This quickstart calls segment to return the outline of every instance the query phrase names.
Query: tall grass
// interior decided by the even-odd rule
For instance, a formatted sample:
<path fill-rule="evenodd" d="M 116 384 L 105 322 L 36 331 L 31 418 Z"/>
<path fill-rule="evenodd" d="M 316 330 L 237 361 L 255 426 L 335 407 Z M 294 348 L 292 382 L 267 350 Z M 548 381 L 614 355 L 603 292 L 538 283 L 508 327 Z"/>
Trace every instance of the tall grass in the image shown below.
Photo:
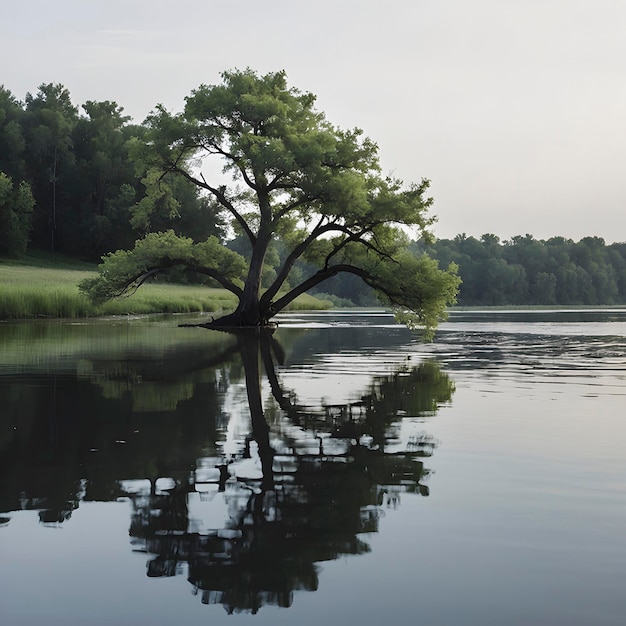
<path fill-rule="evenodd" d="M 71 262 L 57 263 L 52 267 L 38 265 L 38 260 L 30 258 L 27 264 L 0 263 L 0 319 L 19 319 L 39 317 L 62 318 L 75 318 L 132 314 L 168 313 L 223 312 L 233 310 L 237 303 L 236 297 L 227 290 L 196 285 L 157 284 L 153 283 L 145 285 L 130 297 L 119 298 L 95 307 L 86 296 L 78 291 L 78 282 L 96 273 L 88 266 L 83 265 L 78 269 L 71 269 Z M 331 307 L 329 303 L 305 294 L 292 303 L 292 309 L 323 309 Z"/>

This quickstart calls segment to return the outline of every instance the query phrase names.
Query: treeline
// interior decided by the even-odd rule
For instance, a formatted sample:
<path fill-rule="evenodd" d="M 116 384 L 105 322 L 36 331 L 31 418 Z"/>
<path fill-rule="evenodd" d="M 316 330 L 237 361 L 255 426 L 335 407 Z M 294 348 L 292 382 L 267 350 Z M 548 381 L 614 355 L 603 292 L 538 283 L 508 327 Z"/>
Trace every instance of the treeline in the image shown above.
<path fill-rule="evenodd" d="M 162 181 L 145 160 L 145 127 L 131 122 L 114 101 L 88 101 L 79 108 L 72 103 L 69 91 L 59 84 L 43 84 L 34 95 L 28 93 L 22 103 L 9 91 L 0 85 L 0 256 L 18 256 L 24 253 L 28 245 L 97 262 L 104 253 L 132 246 L 135 240 L 148 232 L 171 228 L 178 234 L 196 239 L 223 232 L 223 227 L 213 206 L 191 185 L 180 177 Z"/>
<path fill-rule="evenodd" d="M 459 265 L 459 274 L 463 280 L 458 299 L 459 305 L 609 305 L 626 303 L 626 243 L 606 244 L 600 237 L 586 237 L 577 242 L 561 237 L 538 240 L 529 235 L 517 236 L 505 241 L 492 234 L 485 234 L 479 239 L 461 234 L 452 239 L 442 239 L 428 245 L 421 241 L 413 244 L 414 252 L 426 252 L 446 267 L 451 261 Z"/>

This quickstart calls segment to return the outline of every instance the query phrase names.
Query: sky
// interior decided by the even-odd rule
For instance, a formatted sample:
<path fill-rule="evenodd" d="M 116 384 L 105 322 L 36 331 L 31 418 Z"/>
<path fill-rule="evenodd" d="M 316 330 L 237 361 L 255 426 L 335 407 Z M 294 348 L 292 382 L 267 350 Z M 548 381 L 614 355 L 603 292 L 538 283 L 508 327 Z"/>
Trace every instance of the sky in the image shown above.
<path fill-rule="evenodd" d="M 169 0 L 31 0 L 6 2 L 0 18 L 0 81 L 19 101 L 43 83 L 63 83 L 77 107 L 89 100 L 113 100 L 139 124 L 158 103 L 175 112 L 182 111 L 185 96 L 201 84 L 219 84 L 222 70 L 251 68 L 262 74 L 285 69 L 290 86 L 317 94 L 317 106 L 331 123 L 344 129 L 357 127 L 378 144 L 383 172 L 413 183 L 428 177 L 437 222 L 432 231 L 440 238 L 491 233 L 505 239 L 529 233 L 540 240 L 559 235 L 576 240 L 586 236 L 603 237 L 608 244 L 626 239 L 626 0 L 317 0 L 308 3 L 297 0 Z"/>

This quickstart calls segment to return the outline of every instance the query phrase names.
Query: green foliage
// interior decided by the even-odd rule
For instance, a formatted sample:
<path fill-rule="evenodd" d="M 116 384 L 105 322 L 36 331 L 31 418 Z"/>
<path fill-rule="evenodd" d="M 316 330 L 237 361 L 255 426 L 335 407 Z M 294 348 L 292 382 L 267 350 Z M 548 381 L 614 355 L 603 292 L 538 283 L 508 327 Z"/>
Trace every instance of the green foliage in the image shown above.
<path fill-rule="evenodd" d="M 25 175 L 25 169 L 24 154 L 26 146 L 23 129 L 24 113 L 22 106 L 8 90 L 0 85 L 0 170 L 16 181 L 22 180 Z"/>
<path fill-rule="evenodd" d="M 204 242 L 195 245 L 190 238 L 179 237 L 172 230 L 161 233 L 152 233 L 137 242 L 133 250 L 127 251 L 121 250 L 105 256 L 96 277 L 86 279 L 80 283 L 80 290 L 90 296 L 94 302 L 101 303 L 109 299 L 133 292 L 147 280 L 159 272 L 175 266 L 183 266 L 217 279 L 229 285 L 240 279 L 245 269 L 245 261 L 240 255 L 225 248 L 216 237 L 210 237 Z"/>
<path fill-rule="evenodd" d="M 452 263 L 444 273 L 439 269 L 438 262 L 425 255 L 416 257 L 407 251 L 403 251 L 390 260 L 375 262 L 370 269 L 366 282 L 376 289 L 382 302 L 393 307 L 397 320 L 413 329 L 422 328 L 426 339 L 431 339 L 439 321 L 446 318 L 446 306 L 454 303 L 460 280 L 457 275 L 457 267 Z"/>
<path fill-rule="evenodd" d="M 34 200 L 28 183 L 22 182 L 16 187 L 8 176 L 0 171 L 0 256 L 6 256 L 13 257 L 23 255 L 27 248 L 31 226 L 31 216 L 34 204 Z"/>
<path fill-rule="evenodd" d="M 152 173 L 141 156 L 141 147 L 145 144 L 146 127 L 132 124 L 119 105 L 110 101 L 88 101 L 80 107 L 74 106 L 68 91 L 61 84 L 41 84 L 35 94 L 27 94 L 24 103 L 20 102 L 6 89 L 0 86 L 0 169 L 11 178 L 16 188 L 23 182 L 30 187 L 35 203 L 32 215 L 31 248 L 45 249 L 95 261 L 108 252 L 132 247 L 137 237 L 145 233 L 173 229 L 177 234 L 201 241 L 211 234 L 222 237 L 224 225 L 220 221 L 214 206 L 191 182 L 178 178 L 165 181 Z"/>
<path fill-rule="evenodd" d="M 129 204 L 131 216 L 130 223 L 135 230 L 144 233 L 172 230 L 179 235 L 190 237 L 196 242 L 204 240 L 210 234 L 222 239 L 225 234 L 225 224 L 218 208 L 212 200 L 201 194 L 198 188 L 187 180 L 178 176 L 164 175 L 159 170 L 147 167 L 141 182 L 145 189 L 145 194 L 138 202 Z M 143 165 L 139 160 L 136 166 L 140 172 Z"/>
<path fill-rule="evenodd" d="M 456 262 L 463 282 L 458 297 L 459 305 L 608 305 L 626 303 L 626 249 L 624 244 L 605 245 L 603 238 L 586 237 L 577 242 L 558 236 L 545 241 L 534 239 L 531 235 L 513 237 L 510 241 L 501 242 L 495 235 L 483 235 L 480 240 L 460 234 L 453 240 L 442 240 L 428 244 L 420 242 L 411 247 L 418 252 L 426 251 L 442 263 Z"/>
<path fill-rule="evenodd" d="M 353 274 L 378 291 L 384 301 L 405 310 L 403 320 L 431 328 L 445 315 L 445 306 L 453 302 L 458 281 L 453 266 L 442 272 L 435 263 L 406 254 L 406 227 L 428 239 L 428 228 L 434 219 L 426 214 L 433 200 L 426 197 L 429 181 L 406 186 L 399 180 L 381 177 L 376 145 L 358 129 L 346 131 L 333 127 L 315 107 L 315 96 L 288 86 L 284 71 L 260 76 L 249 70 L 222 73 L 223 84 L 198 87 L 187 99 L 183 113 L 172 115 L 159 105 L 147 120 L 146 142 L 133 144 L 137 161 L 143 164 L 147 194 L 134 208 L 134 224 L 148 230 L 159 216 L 176 214 L 179 208 L 170 192 L 176 179 L 191 183 L 211 196 L 218 214 L 228 219 L 235 236 L 229 256 L 222 250 L 213 250 L 217 260 L 198 256 L 188 241 L 182 250 L 180 240 L 158 241 L 158 252 L 150 242 L 147 260 L 141 242 L 129 254 L 117 253 L 107 258 L 99 280 L 83 285 L 83 289 L 98 301 L 140 286 L 152 273 L 175 263 L 210 276 L 239 297 L 239 307 L 223 323 L 236 326 L 261 325 L 303 293 L 341 273 Z M 201 172 L 216 171 L 215 164 L 233 181 L 229 186 L 219 179 L 208 181 Z M 165 245 L 171 245 L 173 258 L 165 257 Z M 225 273 L 222 263 L 227 262 L 230 273 Z"/>
<path fill-rule="evenodd" d="M 456 274 L 456 266 L 450 265 L 445 273 L 440 270 L 437 263 L 427 257 L 418 258 L 414 268 L 408 261 L 403 279 L 397 282 L 401 293 L 410 295 L 403 301 L 399 301 L 395 308 L 398 321 L 405 323 L 412 328 L 423 327 L 426 336 L 430 338 L 439 321 L 447 318 L 446 306 L 456 303 L 456 295 L 460 281 Z"/>
<path fill-rule="evenodd" d="M 179 216 L 180 203 L 175 198 L 169 185 L 161 181 L 161 174 L 157 170 L 151 169 L 146 174 L 142 181 L 146 191 L 144 196 L 132 209 L 131 225 L 135 228 L 148 233 L 151 229 L 151 223 L 155 218 L 155 214 L 165 220 L 168 220 Z"/>
<path fill-rule="evenodd" d="M 70 190 L 77 181 L 74 177 L 75 157 L 72 147 L 72 131 L 78 119 L 78 112 L 72 103 L 69 92 L 61 84 L 41 84 L 36 95 L 26 94 L 23 128 L 23 132 L 26 142 L 26 151 L 25 155 L 27 180 L 31 185 L 36 204 L 33 220 L 33 241 L 42 246 L 49 246 L 52 251 L 56 249 L 59 230 L 66 221 L 65 213 L 68 207 Z"/>

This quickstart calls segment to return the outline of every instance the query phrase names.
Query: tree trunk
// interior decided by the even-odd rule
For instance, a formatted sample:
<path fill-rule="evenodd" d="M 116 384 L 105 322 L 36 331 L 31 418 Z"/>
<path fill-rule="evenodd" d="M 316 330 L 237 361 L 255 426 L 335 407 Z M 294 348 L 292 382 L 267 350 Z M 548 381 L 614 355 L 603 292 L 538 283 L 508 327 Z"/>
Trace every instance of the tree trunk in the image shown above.
<path fill-rule="evenodd" d="M 221 317 L 206 325 L 208 328 L 239 328 L 267 326 L 269 321 L 267 315 L 261 311 L 259 300 L 252 295 L 241 298 L 239 304 L 234 312 Z"/>
<path fill-rule="evenodd" d="M 273 488 L 274 484 L 273 465 L 274 451 L 270 443 L 269 434 L 270 430 L 263 412 L 261 389 L 261 373 L 259 365 L 260 345 L 262 329 L 244 331 L 238 335 L 238 342 L 244 368 L 248 400 L 250 412 L 253 438 L 257 443 L 263 478 L 261 487 L 264 491 Z"/>
<path fill-rule="evenodd" d="M 256 327 L 269 325 L 268 311 L 265 307 L 261 307 L 260 297 L 262 274 L 267 249 L 271 240 L 271 231 L 267 228 L 261 228 L 254 244 L 246 282 L 236 310 L 232 313 L 222 317 L 207 326 L 212 327 Z"/>

